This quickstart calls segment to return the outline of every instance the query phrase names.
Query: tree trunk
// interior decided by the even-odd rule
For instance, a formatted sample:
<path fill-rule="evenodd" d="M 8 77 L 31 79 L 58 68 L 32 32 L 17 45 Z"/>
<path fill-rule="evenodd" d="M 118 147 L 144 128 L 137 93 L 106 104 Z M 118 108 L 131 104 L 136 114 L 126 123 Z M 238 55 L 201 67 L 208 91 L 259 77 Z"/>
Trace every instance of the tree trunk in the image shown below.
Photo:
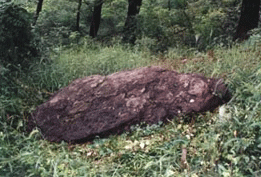
<path fill-rule="evenodd" d="M 92 18 L 91 22 L 90 31 L 89 35 L 94 38 L 95 37 L 97 36 L 98 31 L 100 23 L 101 16 L 101 12 L 103 1 L 101 0 L 96 0 L 95 4 Z"/>
<path fill-rule="evenodd" d="M 42 8 L 43 0 L 39 0 L 38 2 L 36 11 L 34 17 L 33 26 L 35 26 L 38 18 L 39 16 L 40 11 L 41 13 Z"/>
<path fill-rule="evenodd" d="M 124 42 L 134 44 L 136 39 L 135 30 L 136 32 L 137 24 L 136 15 L 139 14 L 140 7 L 142 3 L 142 0 L 128 0 L 129 3 L 127 16 L 125 24 L 123 34 L 124 32 L 123 41 Z"/>
<path fill-rule="evenodd" d="M 172 1 L 168 0 L 168 6 L 169 12 L 171 9 L 171 2 Z"/>
<path fill-rule="evenodd" d="M 235 36 L 234 35 L 234 40 L 238 39 L 241 41 L 242 41 L 248 38 L 249 36 L 247 33 L 248 31 L 257 27 L 258 27 L 259 16 L 260 4 L 260 0 L 243 0 L 241 10 L 241 15 L 239 20 L 238 25 Z"/>
<path fill-rule="evenodd" d="M 80 31 L 79 23 L 80 21 L 80 13 L 82 2 L 82 0 L 79 0 L 78 4 L 77 13 L 76 27 L 76 31 Z"/>

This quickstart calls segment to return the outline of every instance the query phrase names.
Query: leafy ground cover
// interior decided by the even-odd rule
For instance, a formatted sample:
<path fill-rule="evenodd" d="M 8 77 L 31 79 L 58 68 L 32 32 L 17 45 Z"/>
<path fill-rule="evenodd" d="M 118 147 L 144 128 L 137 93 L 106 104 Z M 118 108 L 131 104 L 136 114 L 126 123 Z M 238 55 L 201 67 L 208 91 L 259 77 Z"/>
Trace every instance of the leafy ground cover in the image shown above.
<path fill-rule="evenodd" d="M 55 48 L 50 62 L 35 62 L 31 73 L 16 72 L 13 85 L 20 83 L 15 97 L 6 86 L 5 94 L 1 95 L 0 104 L 0 176 L 146 176 L 237 176 L 261 176 L 261 159 L 261 82 L 260 45 L 237 45 L 230 48 L 216 48 L 205 53 L 192 49 L 170 49 L 167 53 L 155 56 L 143 48 L 122 46 L 118 44 L 111 46 L 103 46 L 86 38 L 81 45 Z M 192 72 L 201 73 L 209 77 L 223 77 L 233 94 L 232 100 L 226 105 L 213 112 L 208 112 L 203 115 L 195 115 L 190 118 L 186 117 L 176 117 L 166 125 L 159 124 L 151 126 L 143 125 L 133 126 L 133 131 L 117 136 L 112 136 L 106 139 L 96 138 L 94 142 L 78 145 L 72 145 L 64 142 L 60 144 L 51 143 L 41 138 L 41 132 L 36 129 L 29 133 L 24 132 L 27 114 L 33 111 L 35 107 L 44 101 L 56 90 L 66 85 L 76 78 L 94 74 L 107 74 L 121 70 L 138 67 L 148 65 L 161 65 L 182 72 Z"/>

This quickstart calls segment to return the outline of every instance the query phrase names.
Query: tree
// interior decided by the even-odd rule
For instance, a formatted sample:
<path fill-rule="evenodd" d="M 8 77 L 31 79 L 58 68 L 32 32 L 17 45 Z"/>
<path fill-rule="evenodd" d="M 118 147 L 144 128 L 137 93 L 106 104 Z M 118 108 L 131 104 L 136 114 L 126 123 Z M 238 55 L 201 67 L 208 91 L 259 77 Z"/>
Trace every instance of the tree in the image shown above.
<path fill-rule="evenodd" d="M 80 11 L 82 3 L 82 0 L 79 0 L 78 4 L 77 13 L 76 27 L 76 30 L 79 31 L 80 31 L 79 23 L 80 21 Z"/>
<path fill-rule="evenodd" d="M 89 35 L 94 38 L 95 37 L 97 36 L 98 31 L 100 24 L 101 16 L 101 12 L 102 8 L 103 0 L 96 0 L 94 7 L 92 18 L 91 22 L 90 31 Z"/>
<path fill-rule="evenodd" d="M 35 11 L 33 26 L 35 26 L 38 18 L 39 16 L 40 11 L 41 13 L 42 8 L 43 0 L 39 0 L 37 5 L 36 12 Z"/>
<path fill-rule="evenodd" d="M 260 0 L 243 0 L 241 10 L 241 15 L 238 24 L 235 36 L 234 35 L 234 40 L 238 39 L 241 41 L 246 39 L 249 37 L 247 33 L 248 31 L 257 27 L 258 27 L 259 16 L 260 4 Z"/>
<path fill-rule="evenodd" d="M 123 42 L 131 43 L 134 44 L 136 39 L 135 32 L 137 27 L 137 23 L 136 16 L 137 15 L 139 14 L 141 3 L 142 5 L 142 0 L 128 0 L 129 3 L 127 17 L 125 22 L 124 31 Z"/>

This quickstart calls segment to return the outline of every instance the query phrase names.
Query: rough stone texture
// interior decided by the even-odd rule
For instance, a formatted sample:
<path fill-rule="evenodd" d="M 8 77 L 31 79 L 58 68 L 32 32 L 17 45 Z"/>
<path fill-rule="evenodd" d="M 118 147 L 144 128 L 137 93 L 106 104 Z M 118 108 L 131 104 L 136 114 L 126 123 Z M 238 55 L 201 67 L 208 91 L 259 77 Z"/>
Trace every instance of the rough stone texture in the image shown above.
<path fill-rule="evenodd" d="M 45 103 L 39 106 L 32 116 L 32 120 L 35 122 L 36 126 L 40 128 L 45 139 L 56 142 L 64 141 L 74 143 L 78 143 L 91 140 L 96 136 L 104 137 L 113 134 L 117 134 L 130 130 L 131 125 L 137 124 L 141 122 L 145 122 L 151 124 L 173 118 L 179 114 L 183 113 L 187 114 L 207 111 L 215 109 L 218 106 L 230 100 L 230 95 L 226 87 L 221 79 L 214 79 L 195 74 L 179 74 L 176 72 L 153 66 L 141 68 L 129 71 L 118 72 L 107 76 L 95 75 L 75 80 L 68 87 L 63 88 L 56 93 Z"/>

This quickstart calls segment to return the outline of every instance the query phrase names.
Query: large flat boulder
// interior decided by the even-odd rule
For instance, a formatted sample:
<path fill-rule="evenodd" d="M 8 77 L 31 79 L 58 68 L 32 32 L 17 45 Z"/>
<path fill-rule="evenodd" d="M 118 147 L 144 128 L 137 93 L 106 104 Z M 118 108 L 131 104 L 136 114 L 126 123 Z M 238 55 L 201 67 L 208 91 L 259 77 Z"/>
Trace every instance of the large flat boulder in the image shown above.
<path fill-rule="evenodd" d="M 111 134 L 118 134 L 125 131 L 129 131 L 131 126 L 142 122 L 153 124 L 159 121 L 165 122 L 167 119 L 171 119 L 180 114 L 187 114 L 203 112 L 214 109 L 220 105 L 229 101 L 230 95 L 227 88 L 221 79 L 207 78 L 197 74 L 180 74 L 174 71 L 167 70 L 159 67 L 151 66 L 128 71 L 122 71 L 107 76 L 95 75 L 75 80 L 68 86 L 59 90 L 46 102 L 38 107 L 32 116 L 32 120 L 41 131 L 44 137 L 48 140 L 56 142 L 64 141 L 74 143 L 78 143 L 92 140 L 96 136 L 105 137 Z"/>

